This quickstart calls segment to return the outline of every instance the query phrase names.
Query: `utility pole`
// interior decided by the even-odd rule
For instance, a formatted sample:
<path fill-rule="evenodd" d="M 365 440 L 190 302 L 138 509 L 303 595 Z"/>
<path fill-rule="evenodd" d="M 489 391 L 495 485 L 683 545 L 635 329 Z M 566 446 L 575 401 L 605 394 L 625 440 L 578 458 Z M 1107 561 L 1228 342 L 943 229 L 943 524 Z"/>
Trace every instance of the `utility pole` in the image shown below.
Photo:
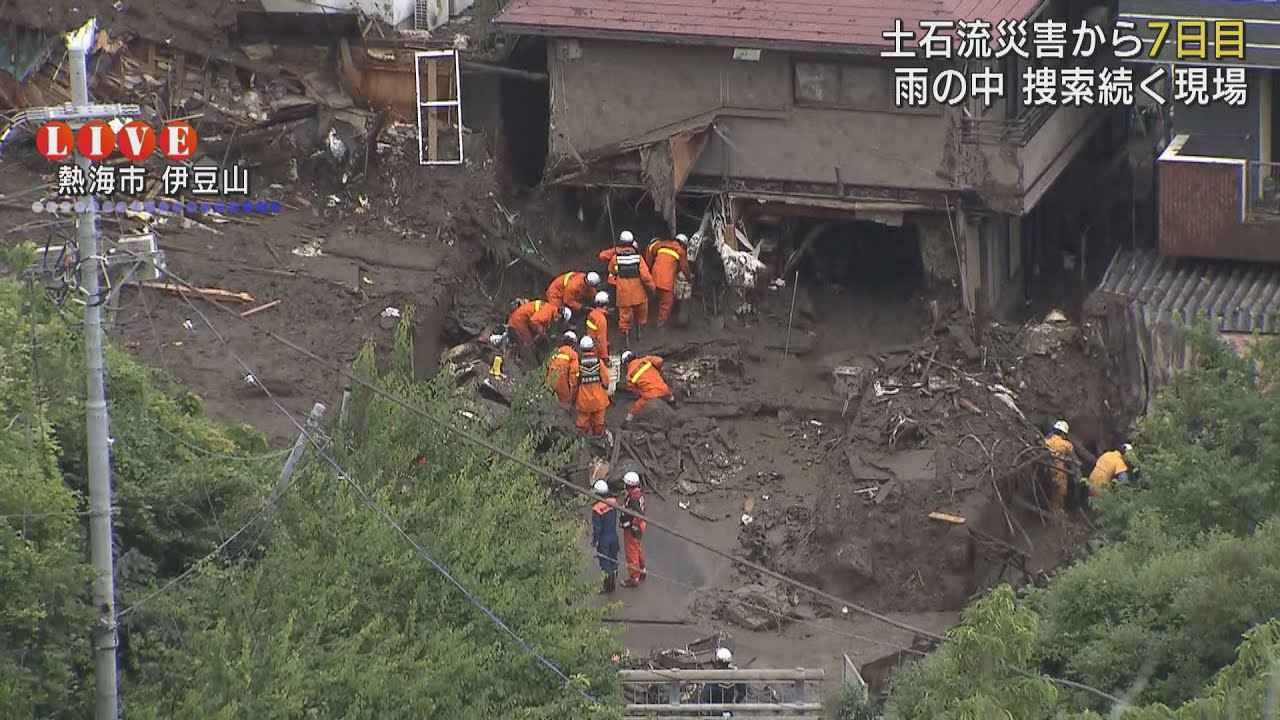
<path fill-rule="evenodd" d="M 103 337 L 99 280 L 100 260 L 96 222 L 96 207 L 86 182 L 85 194 L 79 198 L 78 239 L 81 261 L 81 284 L 86 294 L 84 328 L 87 377 L 86 415 L 88 480 L 90 499 L 90 529 L 91 559 L 94 569 L 93 600 L 99 615 L 93 634 L 96 694 L 95 720 L 117 720 L 119 716 L 117 661 L 116 653 L 118 642 L 115 607 L 109 438 L 109 425 L 104 382 Z M 87 62 L 96 34 L 96 20 L 91 20 L 67 37 L 72 103 L 76 106 L 89 106 Z M 77 163 L 88 179 L 91 175 L 91 161 L 77 153 Z"/>
<path fill-rule="evenodd" d="M 305 429 L 301 430 L 289 455 L 282 469 L 281 476 L 277 486 L 269 500 L 270 512 L 274 512 L 280 499 L 286 492 L 295 469 L 309 443 L 308 441 L 320 428 L 320 422 L 327 408 L 323 403 L 315 402 L 305 425 Z"/>

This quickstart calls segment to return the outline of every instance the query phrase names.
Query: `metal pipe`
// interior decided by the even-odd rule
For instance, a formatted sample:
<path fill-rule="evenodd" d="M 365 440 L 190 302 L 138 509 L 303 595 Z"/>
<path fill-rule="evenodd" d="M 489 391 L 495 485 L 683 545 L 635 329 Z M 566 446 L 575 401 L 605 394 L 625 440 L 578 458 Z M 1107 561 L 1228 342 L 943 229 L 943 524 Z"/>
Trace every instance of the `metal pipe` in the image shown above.
<path fill-rule="evenodd" d="M 825 668 L 794 668 L 789 669 L 676 669 L 655 671 L 647 670 L 620 670 L 618 674 L 621 682 L 664 682 L 673 680 L 692 681 L 784 681 L 805 680 L 820 681 L 826 678 Z"/>

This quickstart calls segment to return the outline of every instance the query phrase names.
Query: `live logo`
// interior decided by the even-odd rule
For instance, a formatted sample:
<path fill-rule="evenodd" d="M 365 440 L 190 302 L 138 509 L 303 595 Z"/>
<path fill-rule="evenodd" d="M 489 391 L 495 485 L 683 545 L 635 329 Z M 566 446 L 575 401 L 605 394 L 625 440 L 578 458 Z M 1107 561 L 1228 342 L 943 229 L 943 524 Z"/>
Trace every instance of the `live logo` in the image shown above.
<path fill-rule="evenodd" d="M 48 160 L 56 162 L 66 160 L 75 152 L 94 162 L 103 160 L 117 150 L 123 156 L 133 162 L 139 162 L 149 158 L 158 148 L 163 156 L 173 161 L 188 160 L 193 156 L 198 145 L 197 133 L 189 124 L 183 121 L 172 121 L 157 129 L 142 121 L 132 121 L 124 124 L 114 131 L 108 122 L 101 120 L 89 120 L 74 132 L 67 122 L 53 121 L 41 126 L 36 135 L 37 151 Z"/>

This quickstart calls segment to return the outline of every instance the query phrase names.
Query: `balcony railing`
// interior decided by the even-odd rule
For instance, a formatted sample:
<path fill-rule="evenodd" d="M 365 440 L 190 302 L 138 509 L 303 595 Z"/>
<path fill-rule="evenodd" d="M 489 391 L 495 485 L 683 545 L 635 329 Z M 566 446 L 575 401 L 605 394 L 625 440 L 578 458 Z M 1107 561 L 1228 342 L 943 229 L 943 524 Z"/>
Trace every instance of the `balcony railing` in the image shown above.
<path fill-rule="evenodd" d="M 964 117 L 961 123 L 961 142 L 977 144 L 1008 144 L 1025 145 L 1045 123 L 1057 108 L 1057 106 L 1041 105 L 1026 109 L 1016 117 L 996 120 L 985 120 L 980 118 Z"/>

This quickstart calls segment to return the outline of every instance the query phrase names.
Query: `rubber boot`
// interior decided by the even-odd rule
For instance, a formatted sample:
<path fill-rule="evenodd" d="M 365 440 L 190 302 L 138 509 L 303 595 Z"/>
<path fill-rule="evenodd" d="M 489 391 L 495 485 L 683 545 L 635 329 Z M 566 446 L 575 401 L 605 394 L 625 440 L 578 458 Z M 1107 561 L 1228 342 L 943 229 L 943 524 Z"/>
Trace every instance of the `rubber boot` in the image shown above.
<path fill-rule="evenodd" d="M 616 571 L 614 572 L 604 574 L 603 584 L 601 594 L 610 594 L 616 591 Z"/>

